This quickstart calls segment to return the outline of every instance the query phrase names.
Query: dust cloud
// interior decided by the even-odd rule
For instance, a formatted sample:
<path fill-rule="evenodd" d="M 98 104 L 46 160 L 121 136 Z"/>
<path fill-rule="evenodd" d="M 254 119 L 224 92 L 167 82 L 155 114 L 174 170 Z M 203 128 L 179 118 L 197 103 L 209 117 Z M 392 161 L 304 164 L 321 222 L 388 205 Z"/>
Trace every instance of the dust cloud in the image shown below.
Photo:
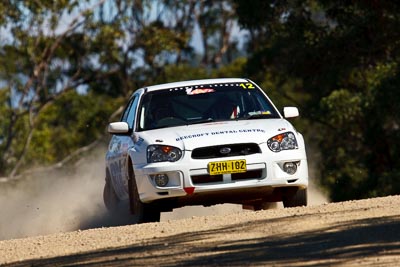
<path fill-rule="evenodd" d="M 7 239 L 49 234 L 53 233 L 69 231 L 80 229 L 82 225 L 93 219 L 95 220 L 104 217 L 106 213 L 102 203 L 102 190 L 104 183 L 104 151 L 96 151 L 95 154 L 77 162 L 74 168 L 67 170 L 54 170 L 49 172 L 32 174 L 18 180 L 0 183 L 0 240 Z"/>
<path fill-rule="evenodd" d="M 105 153 L 104 149 L 98 149 L 93 153 L 77 162 L 74 167 L 64 170 L 55 170 L 45 173 L 28 175 L 22 179 L 5 182 L 0 182 L 0 240 L 19 238 L 85 229 L 131 224 L 129 213 L 110 216 L 104 206 L 102 196 L 104 181 L 104 157 Z M 226 204 L 207 207 L 197 206 L 180 208 L 173 211 L 161 214 L 161 221 L 172 220 L 196 216 L 219 215 L 248 211 L 243 211 L 240 205 Z M 309 198 L 310 206 L 328 202 L 327 198 L 314 186 L 310 185 Z"/>

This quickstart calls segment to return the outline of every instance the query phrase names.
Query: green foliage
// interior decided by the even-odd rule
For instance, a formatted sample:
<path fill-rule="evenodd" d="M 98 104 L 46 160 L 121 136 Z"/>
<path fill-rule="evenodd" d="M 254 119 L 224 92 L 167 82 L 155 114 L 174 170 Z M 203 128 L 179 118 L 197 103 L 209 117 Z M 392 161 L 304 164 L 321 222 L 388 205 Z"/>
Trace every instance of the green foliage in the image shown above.
<path fill-rule="evenodd" d="M 163 75 L 156 78 L 154 82 L 155 84 L 167 82 L 174 82 L 178 81 L 187 80 L 199 79 L 209 77 L 205 69 L 189 66 L 191 65 L 184 64 L 181 64 L 177 65 L 169 65 L 165 66 L 164 70 Z"/>
<path fill-rule="evenodd" d="M 333 125 L 337 127 L 344 127 L 347 129 L 352 128 L 358 121 L 363 120 L 362 115 L 362 95 L 359 93 L 353 93 L 346 89 L 342 89 L 338 90 L 332 91 L 330 95 L 321 99 L 321 109 L 325 114 L 325 120 L 328 124 Z"/>
<path fill-rule="evenodd" d="M 163 65 L 164 62 L 157 62 L 157 56 L 161 56 L 162 53 L 171 52 L 176 52 L 185 46 L 189 39 L 187 33 L 183 33 L 176 32 L 164 26 L 162 22 L 156 21 L 147 26 L 143 28 L 141 32 L 138 36 L 135 44 L 138 48 L 142 48 L 145 54 L 144 58 L 147 63 L 151 66 Z"/>
<path fill-rule="evenodd" d="M 70 91 L 54 102 L 54 104 L 45 108 L 38 118 L 36 130 L 33 136 L 32 143 L 26 158 L 30 163 L 40 165 L 58 162 L 78 148 L 89 144 L 104 135 L 106 127 L 109 122 L 106 118 L 116 109 L 118 102 L 103 96 L 90 93 L 85 95 L 78 94 L 74 91 Z"/>
<path fill-rule="evenodd" d="M 9 96 L 8 92 L 5 88 L 1 88 L 3 89 L 0 89 L 0 115 L 1 113 L 0 120 L 0 151 L 4 151 L 7 146 L 7 141 L 6 137 L 8 134 L 8 130 L 10 126 L 10 123 L 11 111 L 7 104 L 6 104 L 9 100 Z M 0 169 L 6 169 L 6 162 L 3 161 L 5 160 L 1 160 L 0 163 Z"/>
<path fill-rule="evenodd" d="M 225 65 L 214 71 L 216 77 L 222 78 L 231 77 L 236 77 L 240 78 L 244 76 L 243 75 L 244 69 L 247 63 L 247 58 L 243 57 L 237 57 L 232 63 Z"/>
<path fill-rule="evenodd" d="M 400 153 L 398 140 L 399 134 L 399 68 L 400 37 L 397 30 L 400 26 L 399 3 L 391 1 L 365 1 L 341 2 L 326 0 L 293 1 L 249 1 L 236 0 L 239 22 L 253 32 L 248 46 L 253 49 L 246 71 L 251 76 L 262 78 L 272 88 L 279 103 L 297 103 L 305 120 L 299 128 L 305 128 L 307 144 L 317 144 L 315 148 L 322 156 L 314 160 L 319 163 L 318 180 L 329 189 L 332 200 L 340 200 L 399 193 L 399 183 L 396 177 L 400 165 L 396 155 Z M 309 152 L 309 158 L 315 158 Z"/>
<path fill-rule="evenodd" d="M 214 67 L 222 62 L 232 62 L 237 43 L 229 38 L 233 17 L 231 2 L 227 1 L 217 3 L 189 1 L 137 1 L 133 0 L 121 1 L 58 0 L 54 1 L 17 1 L 11 0 L 0 3 L 0 101 L 0 176 L 7 175 L 14 176 L 23 170 L 36 165 L 47 165 L 60 161 L 71 153 L 105 135 L 104 129 L 111 115 L 116 118 L 121 107 L 136 89 L 145 85 L 187 79 L 205 78 L 216 75 Z M 204 55 L 195 55 L 191 42 L 196 25 L 203 36 Z M 208 63 L 204 58 L 214 59 Z"/>

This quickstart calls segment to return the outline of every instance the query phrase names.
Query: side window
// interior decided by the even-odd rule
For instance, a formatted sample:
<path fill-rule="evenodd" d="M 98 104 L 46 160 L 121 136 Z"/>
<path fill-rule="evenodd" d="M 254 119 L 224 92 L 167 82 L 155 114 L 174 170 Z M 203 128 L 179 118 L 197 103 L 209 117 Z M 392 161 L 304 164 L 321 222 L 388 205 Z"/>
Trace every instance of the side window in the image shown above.
<path fill-rule="evenodd" d="M 139 96 L 137 95 L 133 97 L 125 110 L 121 120 L 128 123 L 130 129 L 132 129 L 134 127 L 136 114 L 136 110 L 139 99 Z"/>
<path fill-rule="evenodd" d="M 120 120 L 124 122 L 128 121 L 127 120 L 128 114 L 131 107 L 134 99 L 131 99 L 128 104 L 125 108 L 122 116 Z"/>

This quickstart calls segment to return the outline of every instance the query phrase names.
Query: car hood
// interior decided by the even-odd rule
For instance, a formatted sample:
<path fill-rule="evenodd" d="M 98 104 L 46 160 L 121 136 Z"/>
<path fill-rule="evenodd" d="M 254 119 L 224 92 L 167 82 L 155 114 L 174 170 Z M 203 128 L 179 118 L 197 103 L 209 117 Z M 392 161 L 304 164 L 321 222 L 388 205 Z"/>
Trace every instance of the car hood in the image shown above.
<path fill-rule="evenodd" d="M 166 128 L 147 131 L 139 134 L 148 144 L 162 144 L 175 146 L 187 150 L 191 150 L 198 147 L 211 146 L 224 144 L 245 143 L 261 143 L 265 142 L 270 138 L 280 133 L 291 131 L 295 131 L 292 125 L 286 119 L 256 119 L 252 120 L 246 120 L 218 122 Z"/>

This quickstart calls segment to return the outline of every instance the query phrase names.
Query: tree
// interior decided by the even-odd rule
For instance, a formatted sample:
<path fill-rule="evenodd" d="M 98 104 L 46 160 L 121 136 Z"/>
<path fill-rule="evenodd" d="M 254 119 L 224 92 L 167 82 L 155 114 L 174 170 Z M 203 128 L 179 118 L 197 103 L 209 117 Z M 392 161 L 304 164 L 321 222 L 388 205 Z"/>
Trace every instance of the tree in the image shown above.
<path fill-rule="evenodd" d="M 249 61 L 247 70 L 250 75 L 261 77 L 274 77 L 271 82 L 278 87 L 282 97 L 292 101 L 300 106 L 304 115 L 313 125 L 307 133 L 308 144 L 316 143 L 321 155 L 319 176 L 322 184 L 329 188 L 333 201 L 399 193 L 400 185 L 396 177 L 399 171 L 399 163 L 395 155 L 400 152 L 397 139 L 399 122 L 397 101 L 400 95 L 396 89 L 399 85 L 399 45 L 400 36 L 397 30 L 400 25 L 399 4 L 392 1 L 363 1 L 341 2 L 327 0 L 295 1 L 249 1 L 235 0 L 240 24 L 251 31 L 248 47 L 254 49 Z M 302 98 L 290 97 L 297 92 Z"/>
<path fill-rule="evenodd" d="M 0 160 L 3 165 L 11 162 L 8 167 L 13 166 L 9 176 L 14 176 L 22 164 L 31 142 L 36 125 L 38 116 L 43 109 L 64 93 L 79 86 L 80 67 L 70 75 L 63 75 L 67 70 L 65 62 L 65 49 L 70 44 L 64 41 L 86 20 L 88 10 L 84 10 L 71 20 L 65 29 L 57 33 L 61 26 L 57 24 L 57 18 L 71 12 L 71 8 L 78 4 L 74 1 L 71 6 L 67 6 L 65 1 L 36 3 L 38 2 L 31 2 L 22 3 L 18 1 L 11 1 L 1 6 L 3 17 L 1 21 L 8 27 L 9 33 L 13 35 L 2 46 L 0 51 L 3 55 L 0 61 L 2 66 L 0 70 L 0 78 L 4 84 L 3 88 L 6 92 L 7 116 L 3 122 L 6 127 L 2 143 L 2 156 Z"/>
<path fill-rule="evenodd" d="M 14 176 L 34 164 L 52 164 L 102 137 L 104 128 L 110 119 L 118 117 L 124 103 L 137 88 L 150 84 L 180 79 L 173 70 L 183 69 L 187 76 L 195 78 L 213 76 L 212 70 L 235 59 L 230 56 L 237 50 L 235 41 L 229 37 L 234 20 L 231 1 L 213 3 L 209 1 L 145 0 L 141 1 L 131 0 L 120 1 L 102 0 L 97 2 L 72 0 L 42 1 L 18 1 L 12 0 L 0 3 L 0 29 L 2 38 L 0 42 L 0 108 L 2 115 L 0 121 L 0 175 Z M 206 52 L 202 61 L 190 42 L 197 24 L 201 28 Z M 103 103 L 102 108 L 97 108 L 93 100 Z M 58 145 L 57 138 L 63 139 L 63 146 Z M 83 108 L 78 113 L 77 107 Z M 89 129 L 83 125 L 90 125 Z"/>

